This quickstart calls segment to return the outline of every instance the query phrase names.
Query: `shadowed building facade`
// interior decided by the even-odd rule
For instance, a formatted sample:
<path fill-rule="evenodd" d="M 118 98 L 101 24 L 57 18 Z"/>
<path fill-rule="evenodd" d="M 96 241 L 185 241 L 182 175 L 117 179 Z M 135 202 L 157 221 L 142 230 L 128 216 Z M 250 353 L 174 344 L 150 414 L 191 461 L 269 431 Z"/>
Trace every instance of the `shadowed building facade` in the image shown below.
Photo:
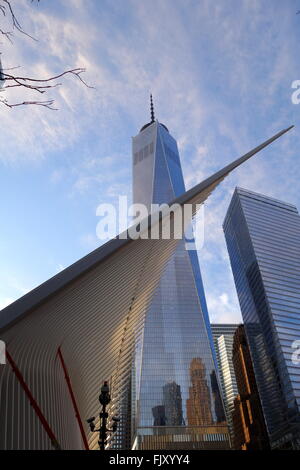
<path fill-rule="evenodd" d="M 237 329 L 234 336 L 232 359 L 234 367 L 238 390 L 238 394 L 234 400 L 234 405 L 232 413 L 232 418 L 234 434 L 233 444 L 235 450 L 264 450 L 269 449 L 269 442 L 257 387 L 251 358 L 249 349 L 246 338 L 244 325 L 240 325 Z"/>

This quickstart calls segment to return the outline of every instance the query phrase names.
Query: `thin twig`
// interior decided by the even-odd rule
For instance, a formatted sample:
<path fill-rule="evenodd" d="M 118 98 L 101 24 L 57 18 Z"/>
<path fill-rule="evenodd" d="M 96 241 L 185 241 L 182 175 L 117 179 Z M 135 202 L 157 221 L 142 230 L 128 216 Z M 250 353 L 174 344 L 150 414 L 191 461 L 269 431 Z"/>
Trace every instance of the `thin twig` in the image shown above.
<path fill-rule="evenodd" d="M 1 93 L 5 92 L 8 88 L 18 88 L 22 87 L 34 91 L 38 93 L 43 94 L 51 88 L 55 88 L 62 85 L 60 83 L 56 83 L 56 80 L 67 75 L 72 75 L 76 77 L 88 88 L 95 88 L 88 85 L 81 75 L 87 70 L 84 68 L 76 68 L 65 71 L 59 74 L 45 79 L 41 79 L 24 76 L 16 76 L 7 72 L 20 68 L 20 66 L 3 69 L 0 58 L 0 75 L 2 84 Z M 12 26 L 12 31 L 7 31 L 0 28 L 0 35 L 5 36 L 11 43 L 14 29 L 36 41 L 36 39 L 29 34 L 25 32 L 14 12 L 10 0 L 0 0 L 0 14 L 2 13 L 4 17 L 8 17 L 10 19 Z M 36 105 L 45 107 L 49 109 L 56 110 L 53 106 L 54 100 L 36 101 L 25 101 L 18 103 L 11 104 L 5 99 L 0 99 L 0 103 L 10 108 L 25 105 Z M 37 0 L 38 3 L 41 0 Z M 32 2 L 36 0 L 31 0 Z"/>
<path fill-rule="evenodd" d="M 91 88 L 95 88 L 90 86 L 84 81 L 80 75 L 86 71 L 86 69 L 84 68 L 76 68 L 74 69 L 68 70 L 61 73 L 55 76 L 45 79 L 36 79 L 28 77 L 16 77 L 12 75 L 7 74 L 3 72 L 3 77 L 7 80 L 19 80 L 31 82 L 46 82 L 53 81 L 66 75 L 69 74 L 76 76 L 86 87 Z"/>
<path fill-rule="evenodd" d="M 37 41 L 37 39 L 32 36 L 23 30 L 23 29 L 14 12 L 10 2 L 9 0 L 2 0 L 2 2 L 6 4 L 11 17 L 13 27 L 21 33 L 35 41 Z M 5 6 L 3 6 L 4 10 L 4 15 L 6 16 Z"/>
<path fill-rule="evenodd" d="M 11 36 L 13 36 L 13 33 L 10 31 L 5 31 L 1 29 L 0 28 L 0 32 L 11 44 L 12 42 Z"/>
<path fill-rule="evenodd" d="M 0 100 L 0 104 L 1 103 L 10 108 L 12 108 L 25 105 L 35 105 L 48 108 L 49 109 L 54 110 L 58 110 L 58 108 L 55 108 L 52 106 L 54 102 L 54 100 L 40 101 L 25 101 L 20 103 L 16 103 L 12 104 L 13 103 L 8 103 L 7 100 Z"/>

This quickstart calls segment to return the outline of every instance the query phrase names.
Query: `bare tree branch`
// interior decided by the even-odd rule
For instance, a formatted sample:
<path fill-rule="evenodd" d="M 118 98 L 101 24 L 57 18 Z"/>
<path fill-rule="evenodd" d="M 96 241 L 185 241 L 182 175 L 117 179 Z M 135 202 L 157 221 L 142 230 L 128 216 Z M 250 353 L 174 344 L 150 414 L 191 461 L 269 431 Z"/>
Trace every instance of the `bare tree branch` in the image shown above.
<path fill-rule="evenodd" d="M 31 82 L 39 82 L 41 83 L 46 82 L 53 81 L 66 75 L 69 74 L 76 76 L 85 86 L 89 88 L 94 88 L 90 86 L 81 78 L 83 77 L 79 76 L 87 70 L 84 68 L 76 68 L 74 69 L 68 70 L 58 75 L 45 79 L 37 79 L 26 77 L 17 77 L 4 73 L 4 70 L 2 73 L 6 81 L 12 80 L 15 81 L 19 80 Z M 23 83 L 22 86 L 26 86 L 25 82 L 24 84 Z"/>
<path fill-rule="evenodd" d="M 21 68 L 21 66 L 14 66 L 16 67 L 11 67 L 3 69 L 2 72 L 2 74 L 5 70 L 9 71 L 7 70 L 13 70 Z"/>
<path fill-rule="evenodd" d="M 8 103 L 7 100 L 4 100 L 0 99 L 0 103 L 10 108 L 12 108 L 25 105 L 36 105 L 40 106 L 45 107 L 52 110 L 58 110 L 58 108 L 51 107 L 53 106 L 54 100 L 40 101 L 26 101 L 18 103 L 12 104 L 13 103 Z"/>
<path fill-rule="evenodd" d="M 1 0 L 4 5 L 2 5 L 0 9 L 5 17 L 7 13 L 11 16 L 10 17 L 12 24 L 13 29 L 15 29 L 19 32 L 32 39 L 36 41 L 38 40 L 35 38 L 26 32 L 25 32 L 15 14 L 14 13 L 10 0 Z M 6 33 L 1 31 L 7 38 L 11 40 L 11 36 L 13 35 L 13 32 L 6 32 Z"/>
<path fill-rule="evenodd" d="M 20 66 L 3 69 L 0 56 L 0 93 L 4 93 L 7 89 L 18 88 L 23 88 L 42 94 L 46 93 L 51 88 L 55 88 L 61 85 L 61 83 L 56 83 L 56 80 L 67 75 L 71 75 L 77 78 L 85 86 L 89 88 L 94 88 L 89 86 L 81 76 L 86 70 L 85 68 L 76 68 L 65 71 L 57 75 L 42 79 L 34 78 L 26 76 L 22 76 L 6 73 L 21 67 Z M 15 14 L 13 9 L 11 0 L 0 0 L 0 13 L 10 21 L 12 26 L 12 31 L 7 31 L 0 27 L 0 35 L 2 35 L 12 43 L 13 30 L 16 30 L 33 40 L 38 41 L 32 36 L 26 32 L 25 32 Z M 10 108 L 26 105 L 39 105 L 53 110 L 58 109 L 53 107 L 54 100 L 36 101 L 25 101 L 18 103 L 11 104 L 4 98 L 0 99 L 0 103 Z M 30 0 L 32 4 L 35 0 Z M 41 0 L 36 0 L 37 2 Z"/>
<path fill-rule="evenodd" d="M 12 43 L 12 39 L 13 33 L 10 31 L 5 31 L 0 28 L 0 34 L 1 34 L 8 40 Z"/>

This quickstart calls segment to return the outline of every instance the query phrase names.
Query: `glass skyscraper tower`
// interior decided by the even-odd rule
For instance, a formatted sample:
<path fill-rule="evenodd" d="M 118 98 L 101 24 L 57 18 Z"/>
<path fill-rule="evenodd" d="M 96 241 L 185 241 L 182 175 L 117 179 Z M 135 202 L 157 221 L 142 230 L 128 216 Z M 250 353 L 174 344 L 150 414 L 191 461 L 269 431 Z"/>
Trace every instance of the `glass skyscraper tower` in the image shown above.
<path fill-rule="evenodd" d="M 139 449 L 214 448 L 227 448 L 229 438 L 216 373 L 212 338 L 203 287 L 196 251 L 186 251 L 184 239 L 178 243 L 176 252 L 167 265 L 147 311 L 141 344 L 137 347 L 133 381 L 132 382 L 134 400 L 132 404 L 133 428 L 132 434 L 136 436 L 134 447 Z M 170 202 L 176 197 L 185 192 L 185 188 L 177 145 L 175 140 L 164 125 L 155 120 L 152 113 L 152 121 L 144 126 L 137 136 L 133 138 L 133 203 L 144 203 L 150 209 L 151 203 L 161 204 Z"/>
<path fill-rule="evenodd" d="M 290 204 L 236 187 L 224 223 L 224 231 L 243 318 L 264 415 L 272 448 L 300 448 L 300 370 L 299 365 L 293 356 L 295 342 L 300 336 L 300 218 L 296 207 Z"/>

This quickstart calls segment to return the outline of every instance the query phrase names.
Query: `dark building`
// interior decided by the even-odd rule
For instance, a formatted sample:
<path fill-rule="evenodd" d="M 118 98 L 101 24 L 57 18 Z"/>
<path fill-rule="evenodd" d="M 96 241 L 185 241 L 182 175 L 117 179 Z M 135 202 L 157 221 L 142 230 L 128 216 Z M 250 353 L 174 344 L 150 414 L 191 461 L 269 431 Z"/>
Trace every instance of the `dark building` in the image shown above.
<path fill-rule="evenodd" d="M 166 425 L 165 408 L 164 406 L 160 405 L 157 406 L 152 408 L 152 412 L 154 420 L 153 422 L 153 426 L 164 426 Z"/>
<path fill-rule="evenodd" d="M 182 401 L 180 386 L 174 382 L 166 384 L 163 388 L 163 399 L 165 414 L 165 421 L 167 426 L 179 426 L 183 424 Z"/>
<path fill-rule="evenodd" d="M 223 405 L 219 392 L 218 384 L 216 374 L 214 370 L 210 375 L 210 380 L 211 386 L 214 405 L 215 410 L 217 418 L 217 422 L 220 423 L 224 423 L 226 422 L 226 418 L 224 410 Z"/>
<path fill-rule="evenodd" d="M 268 437 L 261 406 L 250 353 L 246 338 L 244 326 L 240 325 L 237 329 L 234 338 L 232 356 L 238 390 L 239 393 L 234 401 L 234 409 L 232 413 L 232 419 L 234 435 L 233 442 L 235 450 L 261 450 L 269 448 Z"/>

